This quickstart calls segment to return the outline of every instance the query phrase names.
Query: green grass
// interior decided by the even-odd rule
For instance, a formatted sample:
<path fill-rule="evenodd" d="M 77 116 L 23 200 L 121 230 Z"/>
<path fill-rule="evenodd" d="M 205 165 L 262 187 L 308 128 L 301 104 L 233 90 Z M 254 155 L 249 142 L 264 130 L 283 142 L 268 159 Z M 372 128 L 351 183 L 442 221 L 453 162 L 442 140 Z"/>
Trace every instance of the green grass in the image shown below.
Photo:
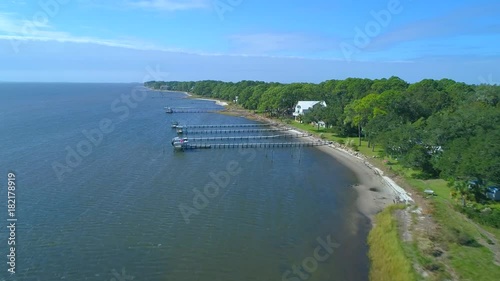
<path fill-rule="evenodd" d="M 388 281 L 392 280 L 399 281 L 411 281 L 416 280 L 416 275 L 413 269 L 410 261 L 404 252 L 398 229 L 396 220 L 393 216 L 394 210 L 405 207 L 400 205 L 393 205 L 376 215 L 374 228 L 370 232 L 368 238 L 368 242 L 370 249 L 368 254 L 371 261 L 370 276 L 370 281 Z"/>
<path fill-rule="evenodd" d="M 295 122 L 288 123 L 295 127 L 303 130 L 308 131 L 312 133 L 325 133 L 332 132 L 328 129 L 320 128 L 319 130 L 315 127 L 309 124 Z"/>
<path fill-rule="evenodd" d="M 460 280 L 469 280 L 473 281 L 478 280 L 498 280 L 500 275 L 500 267 L 491 264 L 492 254 L 486 247 L 476 248 L 469 248 L 465 251 L 459 246 L 454 245 L 450 252 L 452 268 L 459 269 Z"/>
<path fill-rule="evenodd" d="M 448 252 L 450 257 L 449 264 L 461 280 L 497 280 L 500 275 L 500 267 L 493 263 L 494 254 L 484 246 L 474 247 L 460 244 L 464 237 L 478 240 L 484 237 L 474 224 L 465 219 L 465 215 L 453 209 L 457 203 L 451 196 L 447 182 L 441 179 L 423 180 L 413 178 L 412 174 L 419 173 L 419 171 L 402 167 L 396 160 L 387 157 L 383 158 L 378 157 L 381 149 L 376 147 L 375 151 L 367 147 L 367 142 L 363 140 L 361 146 L 357 147 L 358 151 L 369 158 L 371 162 L 389 174 L 394 174 L 402 177 L 407 184 L 413 188 L 415 192 L 419 192 L 423 195 L 424 189 L 432 189 L 437 196 L 426 198 L 433 209 L 432 216 L 440 227 L 438 237 L 431 237 Z M 404 265 L 402 255 L 414 262 L 418 262 L 423 268 L 427 264 L 433 262 L 433 257 L 423 252 L 416 244 L 408 245 L 399 241 L 395 233 L 397 233 L 391 213 L 393 209 L 390 207 L 377 216 L 377 224 L 370 233 L 369 240 L 373 271 L 370 280 L 399 280 L 386 275 L 399 269 L 392 265 L 393 261 L 390 255 L 397 255 L 393 258 Z M 330 130 L 324 129 L 317 131 L 315 127 L 308 124 L 300 124 L 292 121 L 291 125 L 314 134 L 322 133 L 326 140 L 347 143 L 351 140 L 358 145 L 358 138 L 342 138 L 337 136 Z M 500 229 L 486 226 L 480 226 L 491 233 L 500 241 Z M 392 244 L 388 245 L 383 240 L 384 235 L 392 237 Z M 377 262 L 388 262 L 387 268 Z M 406 267 L 401 267 L 402 274 L 407 272 Z M 413 279 L 400 279 L 404 280 L 415 280 Z M 382 242 L 382 246 L 377 245 Z"/>

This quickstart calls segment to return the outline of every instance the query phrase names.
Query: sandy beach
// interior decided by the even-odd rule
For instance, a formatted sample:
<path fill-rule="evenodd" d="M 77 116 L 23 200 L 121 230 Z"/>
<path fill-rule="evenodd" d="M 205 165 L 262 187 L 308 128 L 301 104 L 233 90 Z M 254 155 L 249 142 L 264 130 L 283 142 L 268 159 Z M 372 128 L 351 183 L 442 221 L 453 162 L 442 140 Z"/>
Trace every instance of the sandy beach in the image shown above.
<path fill-rule="evenodd" d="M 191 98 L 198 100 L 211 101 L 216 102 L 214 103 L 221 106 L 225 106 L 230 105 L 226 102 L 221 100 L 216 99 L 202 98 L 193 97 L 193 94 L 187 92 L 179 91 L 162 90 L 162 91 L 169 92 L 177 92 L 182 93 Z"/>
<path fill-rule="evenodd" d="M 211 101 L 215 102 L 215 104 L 222 106 L 227 106 L 228 104 L 227 102 L 219 100 L 213 99 L 199 98 L 195 98 L 196 100 L 200 100 Z M 189 96 L 191 96 L 190 94 Z"/>
<path fill-rule="evenodd" d="M 397 197 L 397 195 L 385 182 L 378 172 L 366 164 L 364 160 L 359 159 L 352 155 L 337 149 L 331 145 L 317 148 L 333 157 L 343 165 L 347 167 L 355 173 L 360 183 L 353 188 L 358 192 L 358 196 L 356 204 L 359 211 L 364 215 L 368 217 L 373 221 L 374 216 L 384 208 L 390 204 L 393 204 Z"/>
<path fill-rule="evenodd" d="M 355 173 L 359 183 L 352 187 L 357 191 L 358 195 L 356 205 L 360 213 L 369 218 L 373 224 L 374 216 L 381 211 L 387 206 L 396 202 L 402 202 L 402 198 L 407 199 L 406 195 L 409 197 L 403 189 L 399 190 L 390 184 L 392 180 L 388 181 L 381 170 L 372 165 L 360 154 L 336 143 L 330 142 L 330 144 L 323 146 L 316 146 L 319 150 L 334 158 L 344 166 Z M 306 138 L 311 141 L 323 141 L 319 137 L 311 136 Z M 301 130 L 293 129 L 294 131 L 301 132 Z"/>

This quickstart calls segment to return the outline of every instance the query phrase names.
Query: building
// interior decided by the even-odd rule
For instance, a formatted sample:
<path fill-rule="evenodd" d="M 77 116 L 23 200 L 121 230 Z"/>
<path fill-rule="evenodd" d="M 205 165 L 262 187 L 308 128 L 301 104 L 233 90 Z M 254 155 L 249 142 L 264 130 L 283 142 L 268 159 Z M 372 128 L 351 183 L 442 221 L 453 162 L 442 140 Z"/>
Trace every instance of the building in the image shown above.
<path fill-rule="evenodd" d="M 296 118 L 301 115 L 304 115 L 305 113 L 316 105 L 319 104 L 326 107 L 327 106 L 325 102 L 323 101 L 299 101 L 295 107 L 295 111 L 293 112 L 293 116 L 297 117 Z"/>
<path fill-rule="evenodd" d="M 486 196 L 490 199 L 496 201 L 500 201 L 500 189 L 499 187 L 491 186 L 487 188 Z"/>

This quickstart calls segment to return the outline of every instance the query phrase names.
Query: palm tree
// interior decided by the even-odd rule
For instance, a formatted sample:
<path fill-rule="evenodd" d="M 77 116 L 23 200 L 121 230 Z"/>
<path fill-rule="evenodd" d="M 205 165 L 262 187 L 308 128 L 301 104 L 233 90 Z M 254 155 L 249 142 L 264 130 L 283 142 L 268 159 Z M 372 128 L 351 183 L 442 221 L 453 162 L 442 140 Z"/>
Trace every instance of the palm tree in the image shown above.
<path fill-rule="evenodd" d="M 467 197 L 470 193 L 470 190 L 468 185 L 466 181 L 454 181 L 454 180 L 449 183 L 449 185 L 452 189 L 452 197 L 455 197 L 459 195 L 462 201 L 462 206 L 465 207 L 466 205 L 466 201 Z"/>

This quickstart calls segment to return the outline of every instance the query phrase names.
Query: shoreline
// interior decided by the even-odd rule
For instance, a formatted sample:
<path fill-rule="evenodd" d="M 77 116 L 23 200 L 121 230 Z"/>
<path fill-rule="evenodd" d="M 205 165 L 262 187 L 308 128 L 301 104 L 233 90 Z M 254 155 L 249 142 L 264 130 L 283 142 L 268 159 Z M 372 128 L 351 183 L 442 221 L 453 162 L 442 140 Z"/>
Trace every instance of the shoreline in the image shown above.
<path fill-rule="evenodd" d="M 364 156 L 359 153 L 346 149 L 337 143 L 333 143 L 323 146 L 317 146 L 316 148 L 333 158 L 343 166 L 347 168 L 354 173 L 357 179 L 357 184 L 352 186 L 357 193 L 356 206 L 357 210 L 363 215 L 370 219 L 372 226 L 374 225 L 374 216 L 380 212 L 388 206 L 402 201 L 401 198 L 409 198 L 405 191 L 398 186 L 404 194 L 399 194 L 402 192 L 391 185 L 392 180 L 384 176 L 382 171 L 371 164 L 366 160 Z M 308 138 L 314 141 L 322 141 L 321 138 L 312 135 Z M 305 132 L 292 126 L 293 129 L 303 133 Z M 412 201 L 411 199 L 407 201 Z"/>
<path fill-rule="evenodd" d="M 169 92 L 175 92 L 185 94 L 187 97 L 198 100 L 211 101 L 215 102 L 216 105 L 225 106 L 223 107 L 230 105 L 225 101 L 216 99 L 204 98 L 198 97 L 195 95 L 191 93 L 182 91 L 163 90 L 162 90 L 158 90 L 156 91 Z"/>
<path fill-rule="evenodd" d="M 358 211 L 365 216 L 369 218 L 373 228 L 375 215 L 380 212 L 388 206 L 397 203 L 409 203 L 414 201 L 408 193 L 394 182 L 394 180 L 384 175 L 383 171 L 377 168 L 368 161 L 365 156 L 337 143 L 315 147 L 336 160 L 355 174 L 359 183 L 353 186 L 358 195 L 355 203 Z M 235 115 L 256 121 L 274 124 L 279 124 L 300 132 L 310 134 L 300 129 L 279 121 L 255 114 L 245 109 L 237 109 Z M 311 134 L 308 138 L 313 141 L 324 141 L 320 138 Z M 226 114 L 231 114 L 234 112 L 226 112 Z"/>
<path fill-rule="evenodd" d="M 391 204 L 413 202 L 411 196 L 402 188 L 397 185 L 394 180 L 384 175 L 382 171 L 371 164 L 367 160 L 363 155 L 337 143 L 315 147 L 331 157 L 332 157 L 342 165 L 346 167 L 354 173 L 359 183 L 353 186 L 357 193 L 356 208 L 360 213 L 369 218 L 373 228 L 375 215 Z M 191 98 L 202 100 L 212 101 L 227 108 L 221 113 L 245 118 L 256 121 L 272 124 L 279 124 L 300 132 L 310 134 L 300 129 L 273 119 L 261 116 L 246 109 L 238 108 L 234 108 L 227 109 L 228 102 L 216 99 L 200 98 L 193 94 L 187 92 L 177 91 L 169 91 L 172 92 L 180 92 Z M 314 141 L 323 141 L 319 137 L 312 135 L 307 137 Z"/>
<path fill-rule="evenodd" d="M 215 102 L 216 105 L 225 106 L 223 107 L 230 105 L 227 102 L 214 99 L 200 98 L 192 98 L 198 100 L 211 101 Z M 192 97 L 192 95 L 190 95 L 188 96 Z"/>
<path fill-rule="evenodd" d="M 370 219 L 373 226 L 375 214 L 376 215 L 386 207 L 394 203 L 397 197 L 397 196 L 391 189 L 387 187 L 382 177 L 373 170 L 362 160 L 346 152 L 343 152 L 337 149 L 333 145 L 329 145 L 325 147 L 317 147 L 318 149 L 336 159 L 337 161 L 350 170 L 356 175 L 358 182 L 359 183 L 353 186 L 357 193 L 356 206 L 359 212 Z"/>

